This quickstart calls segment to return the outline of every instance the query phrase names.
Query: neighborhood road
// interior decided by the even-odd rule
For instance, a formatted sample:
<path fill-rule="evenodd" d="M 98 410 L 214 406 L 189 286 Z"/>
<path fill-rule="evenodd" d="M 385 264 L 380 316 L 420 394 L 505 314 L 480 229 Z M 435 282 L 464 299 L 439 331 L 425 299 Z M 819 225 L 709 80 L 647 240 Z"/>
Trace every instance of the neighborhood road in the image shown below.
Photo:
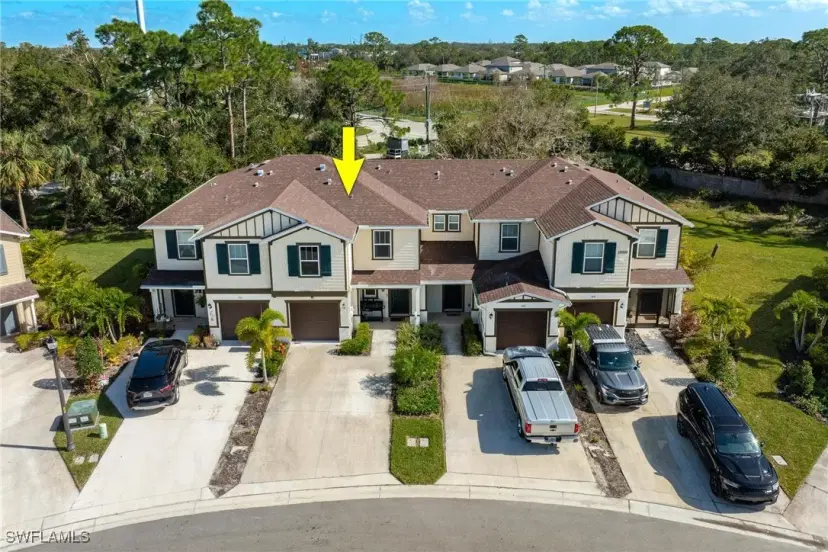
<path fill-rule="evenodd" d="M 362 113 L 359 115 L 364 118 L 360 121 L 359 126 L 370 129 L 371 133 L 357 138 L 358 146 L 363 147 L 369 143 L 384 142 L 385 138 L 382 134 L 386 134 L 390 131 L 383 121 L 376 119 L 374 115 Z M 426 138 L 425 123 L 411 120 L 401 119 L 397 121 L 397 126 L 409 128 L 409 132 L 404 135 L 409 139 Z M 434 121 L 430 131 L 430 136 L 432 140 L 437 140 L 437 135 L 434 126 Z"/>
<path fill-rule="evenodd" d="M 440 499 L 385 499 L 342 502 L 326 502 L 255 509 L 235 510 L 167 519 L 125 526 L 92 534 L 89 544 L 71 544 L 72 551 L 179 551 L 232 550 L 237 551 L 308 550 L 322 551 L 359 550 L 453 551 L 548 550 L 594 551 L 611 549 L 615 552 L 635 552 L 655 550 L 662 552 L 791 552 L 804 549 L 794 545 L 719 530 L 608 511 L 571 507 L 511 502 Z M 68 550 L 66 543 L 38 546 L 37 551 Z"/>

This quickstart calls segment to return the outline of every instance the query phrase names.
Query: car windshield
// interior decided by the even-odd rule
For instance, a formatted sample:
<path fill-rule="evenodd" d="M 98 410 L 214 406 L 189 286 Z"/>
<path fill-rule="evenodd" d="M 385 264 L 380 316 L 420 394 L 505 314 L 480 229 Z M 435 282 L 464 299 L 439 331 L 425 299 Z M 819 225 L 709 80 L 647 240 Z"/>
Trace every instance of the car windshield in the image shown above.
<path fill-rule="evenodd" d="M 628 351 L 610 351 L 606 352 L 599 352 L 598 359 L 599 368 L 602 370 L 615 371 L 623 371 L 633 369 L 635 366 L 635 361 L 633 355 Z"/>
<path fill-rule="evenodd" d="M 564 389 L 559 381 L 528 381 L 524 383 L 522 390 L 525 391 L 561 391 Z"/>
<path fill-rule="evenodd" d="M 167 359 L 170 353 L 169 349 L 156 349 L 154 350 L 146 350 L 140 355 L 135 367 L 133 374 L 133 378 L 137 379 L 158 377 L 165 375 L 165 367 Z"/>
<path fill-rule="evenodd" d="M 716 448 L 719 453 L 726 454 L 748 454 L 752 455 L 761 453 L 760 446 L 754 435 L 750 432 L 722 432 L 720 431 L 716 433 Z"/>

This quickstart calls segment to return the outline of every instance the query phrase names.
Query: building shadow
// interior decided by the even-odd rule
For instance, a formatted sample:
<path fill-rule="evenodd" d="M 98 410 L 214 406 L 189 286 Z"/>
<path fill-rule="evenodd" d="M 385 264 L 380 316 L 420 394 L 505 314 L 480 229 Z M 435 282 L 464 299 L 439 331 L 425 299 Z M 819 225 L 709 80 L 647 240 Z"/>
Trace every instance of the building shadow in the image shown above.
<path fill-rule="evenodd" d="M 102 287 L 117 287 L 128 293 L 136 293 L 140 284 L 136 275 L 136 267 L 142 266 L 146 266 L 150 263 L 154 262 L 154 254 L 152 248 L 139 248 L 134 250 L 114 264 L 96 278 L 95 282 Z"/>

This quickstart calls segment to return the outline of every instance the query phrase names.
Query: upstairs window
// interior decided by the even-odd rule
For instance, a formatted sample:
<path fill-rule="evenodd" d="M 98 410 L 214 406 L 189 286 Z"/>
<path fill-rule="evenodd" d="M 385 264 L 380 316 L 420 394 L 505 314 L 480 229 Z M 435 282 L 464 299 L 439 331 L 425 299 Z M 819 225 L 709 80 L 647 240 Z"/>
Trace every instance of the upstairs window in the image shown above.
<path fill-rule="evenodd" d="M 6 259 L 4 246 L 0 243 L 0 275 L 8 275 L 8 268 Z"/>
<path fill-rule="evenodd" d="M 605 244 L 602 242 L 586 242 L 584 245 L 584 251 L 583 274 L 598 274 L 603 273 L 604 266 L 604 250 Z"/>
<path fill-rule="evenodd" d="M 373 238 L 373 258 L 380 260 L 392 259 L 392 230 L 373 230 L 372 234 Z"/>
<path fill-rule="evenodd" d="M 448 221 L 447 228 L 449 232 L 460 232 L 461 228 L 460 223 L 460 214 L 449 214 L 448 217 Z"/>
<path fill-rule="evenodd" d="M 192 230 L 177 230 L 176 235 L 178 259 L 183 260 L 193 260 L 197 259 L 196 246 L 194 242 L 189 241 L 195 232 Z"/>
<path fill-rule="evenodd" d="M 444 232 L 446 229 L 446 214 L 434 214 L 433 217 L 433 232 Z"/>
<path fill-rule="evenodd" d="M 319 247 L 315 245 L 300 245 L 299 250 L 300 264 L 299 262 L 300 276 L 307 277 L 317 277 L 321 275 L 320 264 Z"/>
<path fill-rule="evenodd" d="M 500 227 L 500 252 L 515 252 L 519 251 L 520 231 L 520 225 L 517 223 L 502 223 Z"/>
<path fill-rule="evenodd" d="M 641 238 L 637 246 L 637 251 L 636 258 L 655 258 L 656 254 L 656 248 L 658 232 L 658 229 L 652 228 L 643 228 L 638 230 Z"/>
<path fill-rule="evenodd" d="M 460 218 L 460 214 L 435 214 L 433 217 L 433 223 L 432 228 L 434 232 L 460 232 L 461 228 Z"/>
<path fill-rule="evenodd" d="M 227 244 L 229 267 L 229 274 L 249 274 L 248 244 L 244 243 L 240 244 L 236 243 Z"/>

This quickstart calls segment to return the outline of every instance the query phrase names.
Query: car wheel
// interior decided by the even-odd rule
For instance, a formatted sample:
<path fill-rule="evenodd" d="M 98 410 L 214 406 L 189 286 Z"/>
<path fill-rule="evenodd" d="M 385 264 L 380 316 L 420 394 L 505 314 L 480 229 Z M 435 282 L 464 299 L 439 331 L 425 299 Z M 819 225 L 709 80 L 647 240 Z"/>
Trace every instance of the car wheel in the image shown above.
<path fill-rule="evenodd" d="M 723 497 L 722 489 L 722 485 L 720 477 L 716 473 L 712 472 L 710 474 L 710 485 L 711 491 L 715 497 Z"/>
<path fill-rule="evenodd" d="M 677 422 L 676 422 L 678 434 L 682 437 L 688 437 L 688 436 L 685 424 L 681 417 L 682 416 L 677 416 Z"/>
<path fill-rule="evenodd" d="M 177 404 L 180 398 L 180 386 L 176 386 L 173 400 L 170 404 L 172 405 Z"/>
<path fill-rule="evenodd" d="M 520 419 L 518 417 L 517 423 L 517 427 L 519 436 L 524 439 L 526 438 Z"/>
<path fill-rule="evenodd" d="M 607 404 L 607 400 L 606 399 L 605 394 L 602 389 L 598 386 L 597 394 L 599 402 L 599 403 L 603 404 Z"/>

